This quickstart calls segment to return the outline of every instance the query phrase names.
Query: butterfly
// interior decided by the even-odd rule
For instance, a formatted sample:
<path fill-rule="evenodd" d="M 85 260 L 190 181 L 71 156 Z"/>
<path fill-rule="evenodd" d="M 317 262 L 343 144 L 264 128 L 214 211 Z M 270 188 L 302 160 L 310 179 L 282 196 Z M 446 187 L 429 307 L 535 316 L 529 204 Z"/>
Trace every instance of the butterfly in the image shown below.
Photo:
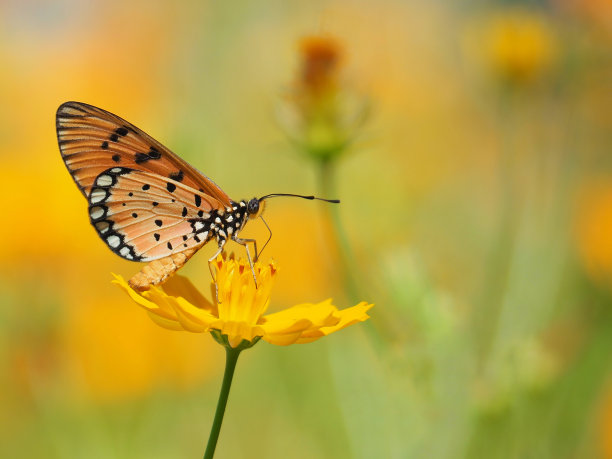
<path fill-rule="evenodd" d="M 252 243 L 256 260 L 259 255 L 256 240 L 239 238 L 239 234 L 249 220 L 262 216 L 266 199 L 279 196 L 290 196 L 338 203 L 339 201 L 285 193 L 276 193 L 248 200 L 234 201 L 209 178 L 137 127 L 116 115 L 102 109 L 81 102 L 65 102 L 57 109 L 56 124 L 58 142 L 62 158 L 75 183 L 87 200 L 90 221 L 100 237 L 113 252 L 127 260 L 150 263 L 128 281 L 133 288 L 141 291 L 163 282 L 190 259 L 197 251 L 211 240 L 215 240 L 218 250 L 209 260 L 209 267 L 214 281 L 212 264 L 230 239 L 245 247 L 254 277 L 253 263 L 248 244 Z"/>

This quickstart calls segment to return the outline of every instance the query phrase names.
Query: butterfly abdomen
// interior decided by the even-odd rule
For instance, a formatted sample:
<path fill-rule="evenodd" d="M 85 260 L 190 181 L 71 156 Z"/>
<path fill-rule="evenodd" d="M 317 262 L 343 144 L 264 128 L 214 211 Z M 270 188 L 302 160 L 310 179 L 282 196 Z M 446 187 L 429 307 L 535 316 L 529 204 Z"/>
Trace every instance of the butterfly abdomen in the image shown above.
<path fill-rule="evenodd" d="M 170 276 L 185 264 L 197 250 L 197 248 L 193 248 L 151 262 L 145 266 L 142 270 L 132 277 L 128 282 L 131 287 L 138 291 L 143 291 L 148 290 L 151 286 L 161 284 Z"/>

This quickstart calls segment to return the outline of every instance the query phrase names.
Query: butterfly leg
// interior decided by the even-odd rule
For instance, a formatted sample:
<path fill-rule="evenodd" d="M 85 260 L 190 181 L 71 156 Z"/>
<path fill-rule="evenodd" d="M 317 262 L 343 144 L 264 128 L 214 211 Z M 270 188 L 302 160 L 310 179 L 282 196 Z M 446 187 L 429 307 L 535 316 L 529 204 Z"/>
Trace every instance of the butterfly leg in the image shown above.
<path fill-rule="evenodd" d="M 219 303 L 218 292 L 218 285 L 216 279 L 216 277 L 213 271 L 213 264 L 216 259 L 219 255 L 223 251 L 226 240 L 224 239 L 219 241 L 219 247 L 217 252 L 208 260 L 209 270 L 212 278 L 215 285 L 215 295 L 217 302 L 218 303 Z"/>
<path fill-rule="evenodd" d="M 252 273 L 256 288 L 257 288 L 257 281 L 254 269 L 253 261 L 252 260 L 248 245 L 248 243 L 253 243 L 254 247 L 255 254 L 257 255 L 257 244 L 255 239 L 248 239 L 234 238 L 233 240 L 239 244 L 245 247 L 247 255 L 250 265 Z M 257 261 L 257 258 L 254 260 Z"/>

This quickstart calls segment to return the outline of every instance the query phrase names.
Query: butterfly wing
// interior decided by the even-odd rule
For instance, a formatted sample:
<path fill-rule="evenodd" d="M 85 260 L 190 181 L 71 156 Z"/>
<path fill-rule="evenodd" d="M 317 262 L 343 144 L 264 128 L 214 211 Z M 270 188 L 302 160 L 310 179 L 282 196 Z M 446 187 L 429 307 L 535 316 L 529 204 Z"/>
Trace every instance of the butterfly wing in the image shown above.
<path fill-rule="evenodd" d="M 210 196 L 205 195 L 178 181 L 165 178 L 156 173 L 121 167 L 114 167 L 104 171 L 96 177 L 90 186 L 91 190 L 88 196 L 90 220 L 97 232 L 113 252 L 129 260 L 148 262 L 203 245 L 212 235 L 210 228 L 220 203 Z"/>
<path fill-rule="evenodd" d="M 80 190 L 87 198 L 97 177 L 105 171 L 115 167 L 128 168 L 156 174 L 161 177 L 181 183 L 213 198 L 220 208 L 231 206 L 231 199 L 211 180 L 140 129 L 112 113 L 90 105 L 78 102 L 66 102 L 59 107 L 56 116 L 56 126 L 59 146 L 64 162 Z"/>

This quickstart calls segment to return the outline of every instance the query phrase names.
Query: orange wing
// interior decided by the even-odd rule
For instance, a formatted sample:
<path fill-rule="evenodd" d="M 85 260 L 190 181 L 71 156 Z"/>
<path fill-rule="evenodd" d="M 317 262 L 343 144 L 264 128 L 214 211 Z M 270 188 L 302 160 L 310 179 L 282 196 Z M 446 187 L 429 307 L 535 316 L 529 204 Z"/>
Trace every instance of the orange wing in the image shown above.
<path fill-rule="evenodd" d="M 117 116 L 99 108 L 79 102 L 66 102 L 59 107 L 56 116 L 56 126 L 59 146 L 64 162 L 80 190 L 87 198 L 97 177 L 103 172 L 114 167 L 122 167 L 155 174 L 183 184 L 213 198 L 213 202 L 219 209 L 230 206 L 232 201 L 214 182 L 137 127 Z"/>

